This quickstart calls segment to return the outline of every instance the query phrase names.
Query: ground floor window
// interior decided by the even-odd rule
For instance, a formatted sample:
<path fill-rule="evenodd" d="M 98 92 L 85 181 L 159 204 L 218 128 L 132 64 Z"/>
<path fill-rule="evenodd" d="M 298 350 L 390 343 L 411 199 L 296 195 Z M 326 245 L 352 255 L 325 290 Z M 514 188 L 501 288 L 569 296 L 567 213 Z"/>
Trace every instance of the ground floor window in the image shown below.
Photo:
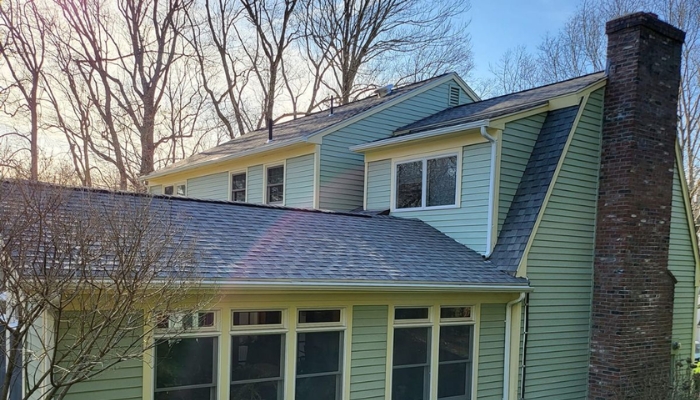
<path fill-rule="evenodd" d="M 251 335 L 237 335 L 232 337 L 231 349 L 232 353 L 231 360 L 231 388 L 230 395 L 231 399 L 246 399 L 279 400 L 283 399 L 284 383 L 284 368 L 285 334 L 253 334 Z"/>
<path fill-rule="evenodd" d="M 154 400 L 212 400 L 216 398 L 216 363 L 218 359 L 217 338 L 213 337 L 190 337 L 165 340 L 158 344 L 155 349 L 156 364 L 155 371 L 155 387 Z"/>
<path fill-rule="evenodd" d="M 441 307 L 439 315 L 433 315 L 432 307 L 414 307 L 408 308 L 396 307 L 394 311 L 394 329 L 391 390 L 393 400 L 426 400 L 430 398 L 431 384 L 437 384 L 437 398 L 441 400 L 467 400 L 471 398 L 471 387 L 473 332 L 473 323 L 471 307 Z M 431 379 L 431 371 L 437 374 L 437 380 Z M 433 342 L 434 338 L 439 339 L 437 344 Z"/>

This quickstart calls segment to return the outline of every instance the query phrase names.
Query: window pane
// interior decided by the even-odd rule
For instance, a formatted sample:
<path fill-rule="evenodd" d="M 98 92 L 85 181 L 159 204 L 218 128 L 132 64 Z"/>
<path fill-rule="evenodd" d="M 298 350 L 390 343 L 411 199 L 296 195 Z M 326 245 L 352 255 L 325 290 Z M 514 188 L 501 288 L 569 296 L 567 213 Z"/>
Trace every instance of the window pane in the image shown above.
<path fill-rule="evenodd" d="M 185 196 L 186 194 L 186 186 L 184 185 L 178 185 L 177 188 L 177 195 L 181 196 Z"/>
<path fill-rule="evenodd" d="M 279 167 L 267 168 L 267 184 L 270 185 L 282 184 L 284 177 L 284 166 L 277 166 Z"/>
<path fill-rule="evenodd" d="M 283 399 L 283 386 L 282 381 L 272 381 L 270 382 L 262 382 L 231 385 L 230 400 L 279 400 Z"/>
<path fill-rule="evenodd" d="M 447 398 L 453 399 L 451 398 L 458 396 L 463 396 L 459 398 L 467 400 L 467 362 L 463 363 L 449 364 L 439 366 L 438 377 L 438 399 Z"/>
<path fill-rule="evenodd" d="M 282 311 L 251 311 L 249 312 L 233 312 L 233 325 L 236 326 L 261 325 L 277 325 L 281 324 L 281 319 Z"/>
<path fill-rule="evenodd" d="M 154 396 L 154 400 L 211 400 L 215 398 L 213 395 L 213 388 L 199 388 L 197 389 L 190 389 L 156 392 Z"/>
<path fill-rule="evenodd" d="M 297 376 L 311 374 L 340 371 L 341 353 L 341 332 L 324 332 L 298 333 L 297 350 Z"/>
<path fill-rule="evenodd" d="M 394 330 L 393 363 L 394 366 L 421 364 L 428 364 L 429 355 L 429 348 L 430 336 L 428 327 L 422 327 L 420 328 L 398 328 Z"/>
<path fill-rule="evenodd" d="M 232 201 L 236 201 L 245 202 L 246 196 L 245 190 L 241 190 L 243 191 L 236 191 L 232 193 Z"/>
<path fill-rule="evenodd" d="M 303 310 L 299 312 L 299 323 L 325 323 L 340 322 L 340 310 Z"/>
<path fill-rule="evenodd" d="M 427 206 L 454 205 L 455 200 L 457 169 L 457 156 L 447 157 L 427 160 Z"/>
<path fill-rule="evenodd" d="M 328 376 L 323 376 L 304 378 L 297 378 L 296 383 L 295 396 L 295 400 L 334 400 L 340 398 L 340 375 L 326 375 Z"/>
<path fill-rule="evenodd" d="M 232 176 L 232 190 L 244 190 L 246 187 L 246 174 L 238 174 Z"/>
<path fill-rule="evenodd" d="M 444 326 L 440 327 L 440 338 L 439 361 L 470 360 L 471 340 L 471 334 L 472 326 L 466 325 L 460 325 L 458 326 Z"/>
<path fill-rule="evenodd" d="M 429 312 L 428 308 L 423 307 L 421 308 L 395 308 L 395 320 L 413 320 L 428 319 Z"/>
<path fill-rule="evenodd" d="M 441 319 L 469 318 L 471 317 L 471 307 L 442 307 L 440 314 Z"/>
<path fill-rule="evenodd" d="M 214 382 L 214 364 L 216 348 L 216 338 L 187 338 L 171 340 L 167 340 L 157 345 L 156 350 L 156 388 L 163 388 L 202 384 L 210 384 Z"/>
<path fill-rule="evenodd" d="M 396 191 L 397 193 L 396 204 L 396 208 L 406 208 L 421 207 L 422 203 L 422 175 L 423 161 L 417 161 L 415 162 L 405 163 L 397 165 Z"/>
<path fill-rule="evenodd" d="M 268 203 L 282 202 L 283 200 L 283 186 L 281 185 L 276 185 L 274 186 L 268 186 L 268 197 L 267 199 Z"/>
<path fill-rule="evenodd" d="M 174 187 L 172 186 L 166 186 L 164 189 L 164 194 L 167 195 L 173 195 L 174 193 Z"/>
<path fill-rule="evenodd" d="M 232 382 L 256 379 L 278 377 L 282 377 L 282 361 L 283 335 L 244 335 L 244 336 L 232 336 L 232 355 L 231 360 L 232 378 Z"/>
<path fill-rule="evenodd" d="M 214 325 L 214 313 L 212 312 L 206 312 L 204 313 L 198 313 L 198 327 L 202 328 L 205 327 L 213 327 Z"/>
<path fill-rule="evenodd" d="M 392 386 L 392 400 L 422 400 L 427 399 L 428 389 L 429 386 L 428 381 L 429 372 L 427 367 L 415 367 L 411 368 L 393 369 Z"/>

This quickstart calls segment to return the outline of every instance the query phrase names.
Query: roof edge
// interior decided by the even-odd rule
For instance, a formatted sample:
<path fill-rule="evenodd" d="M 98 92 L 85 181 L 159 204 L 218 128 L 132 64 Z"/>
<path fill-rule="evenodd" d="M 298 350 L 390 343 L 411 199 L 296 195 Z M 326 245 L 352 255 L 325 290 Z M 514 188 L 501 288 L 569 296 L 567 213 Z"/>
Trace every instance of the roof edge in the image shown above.
<path fill-rule="evenodd" d="M 522 284 L 490 284 L 486 283 L 480 284 L 468 284 L 433 282 L 381 281 L 330 281 L 326 280 L 312 281 L 254 280 L 218 280 L 214 279 L 201 281 L 202 286 L 214 286 L 218 288 L 241 289 L 286 290 L 354 290 L 377 291 L 413 291 L 436 292 L 448 290 L 460 291 L 501 292 L 509 293 L 516 292 L 531 292 L 535 289 L 530 286 L 528 281 L 524 280 Z"/>

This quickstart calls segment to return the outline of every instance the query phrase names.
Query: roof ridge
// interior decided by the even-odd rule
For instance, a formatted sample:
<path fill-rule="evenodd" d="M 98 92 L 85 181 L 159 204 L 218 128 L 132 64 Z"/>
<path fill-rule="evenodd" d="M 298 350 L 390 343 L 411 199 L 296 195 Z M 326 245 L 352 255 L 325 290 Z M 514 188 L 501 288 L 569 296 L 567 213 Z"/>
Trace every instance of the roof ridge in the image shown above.
<path fill-rule="evenodd" d="M 471 104 L 488 101 L 518 94 L 526 92 L 540 89 L 564 83 L 602 73 L 606 72 L 602 70 L 574 77 L 567 79 L 546 84 L 530 88 L 493 97 L 487 99 L 483 99 L 477 102 L 464 104 L 452 107 L 452 108 L 461 107 L 466 105 Z"/>

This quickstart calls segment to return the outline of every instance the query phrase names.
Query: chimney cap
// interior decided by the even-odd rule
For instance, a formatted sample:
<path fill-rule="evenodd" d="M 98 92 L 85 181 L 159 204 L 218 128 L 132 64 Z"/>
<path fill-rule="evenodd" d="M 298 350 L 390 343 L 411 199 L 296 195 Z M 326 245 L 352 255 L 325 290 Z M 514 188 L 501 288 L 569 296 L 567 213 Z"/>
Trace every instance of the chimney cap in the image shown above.
<path fill-rule="evenodd" d="M 636 12 L 619 17 L 606 23 L 606 34 L 611 35 L 623 30 L 645 27 L 669 38 L 680 42 L 684 42 L 686 33 L 670 24 L 659 19 L 657 14 L 646 12 Z"/>

